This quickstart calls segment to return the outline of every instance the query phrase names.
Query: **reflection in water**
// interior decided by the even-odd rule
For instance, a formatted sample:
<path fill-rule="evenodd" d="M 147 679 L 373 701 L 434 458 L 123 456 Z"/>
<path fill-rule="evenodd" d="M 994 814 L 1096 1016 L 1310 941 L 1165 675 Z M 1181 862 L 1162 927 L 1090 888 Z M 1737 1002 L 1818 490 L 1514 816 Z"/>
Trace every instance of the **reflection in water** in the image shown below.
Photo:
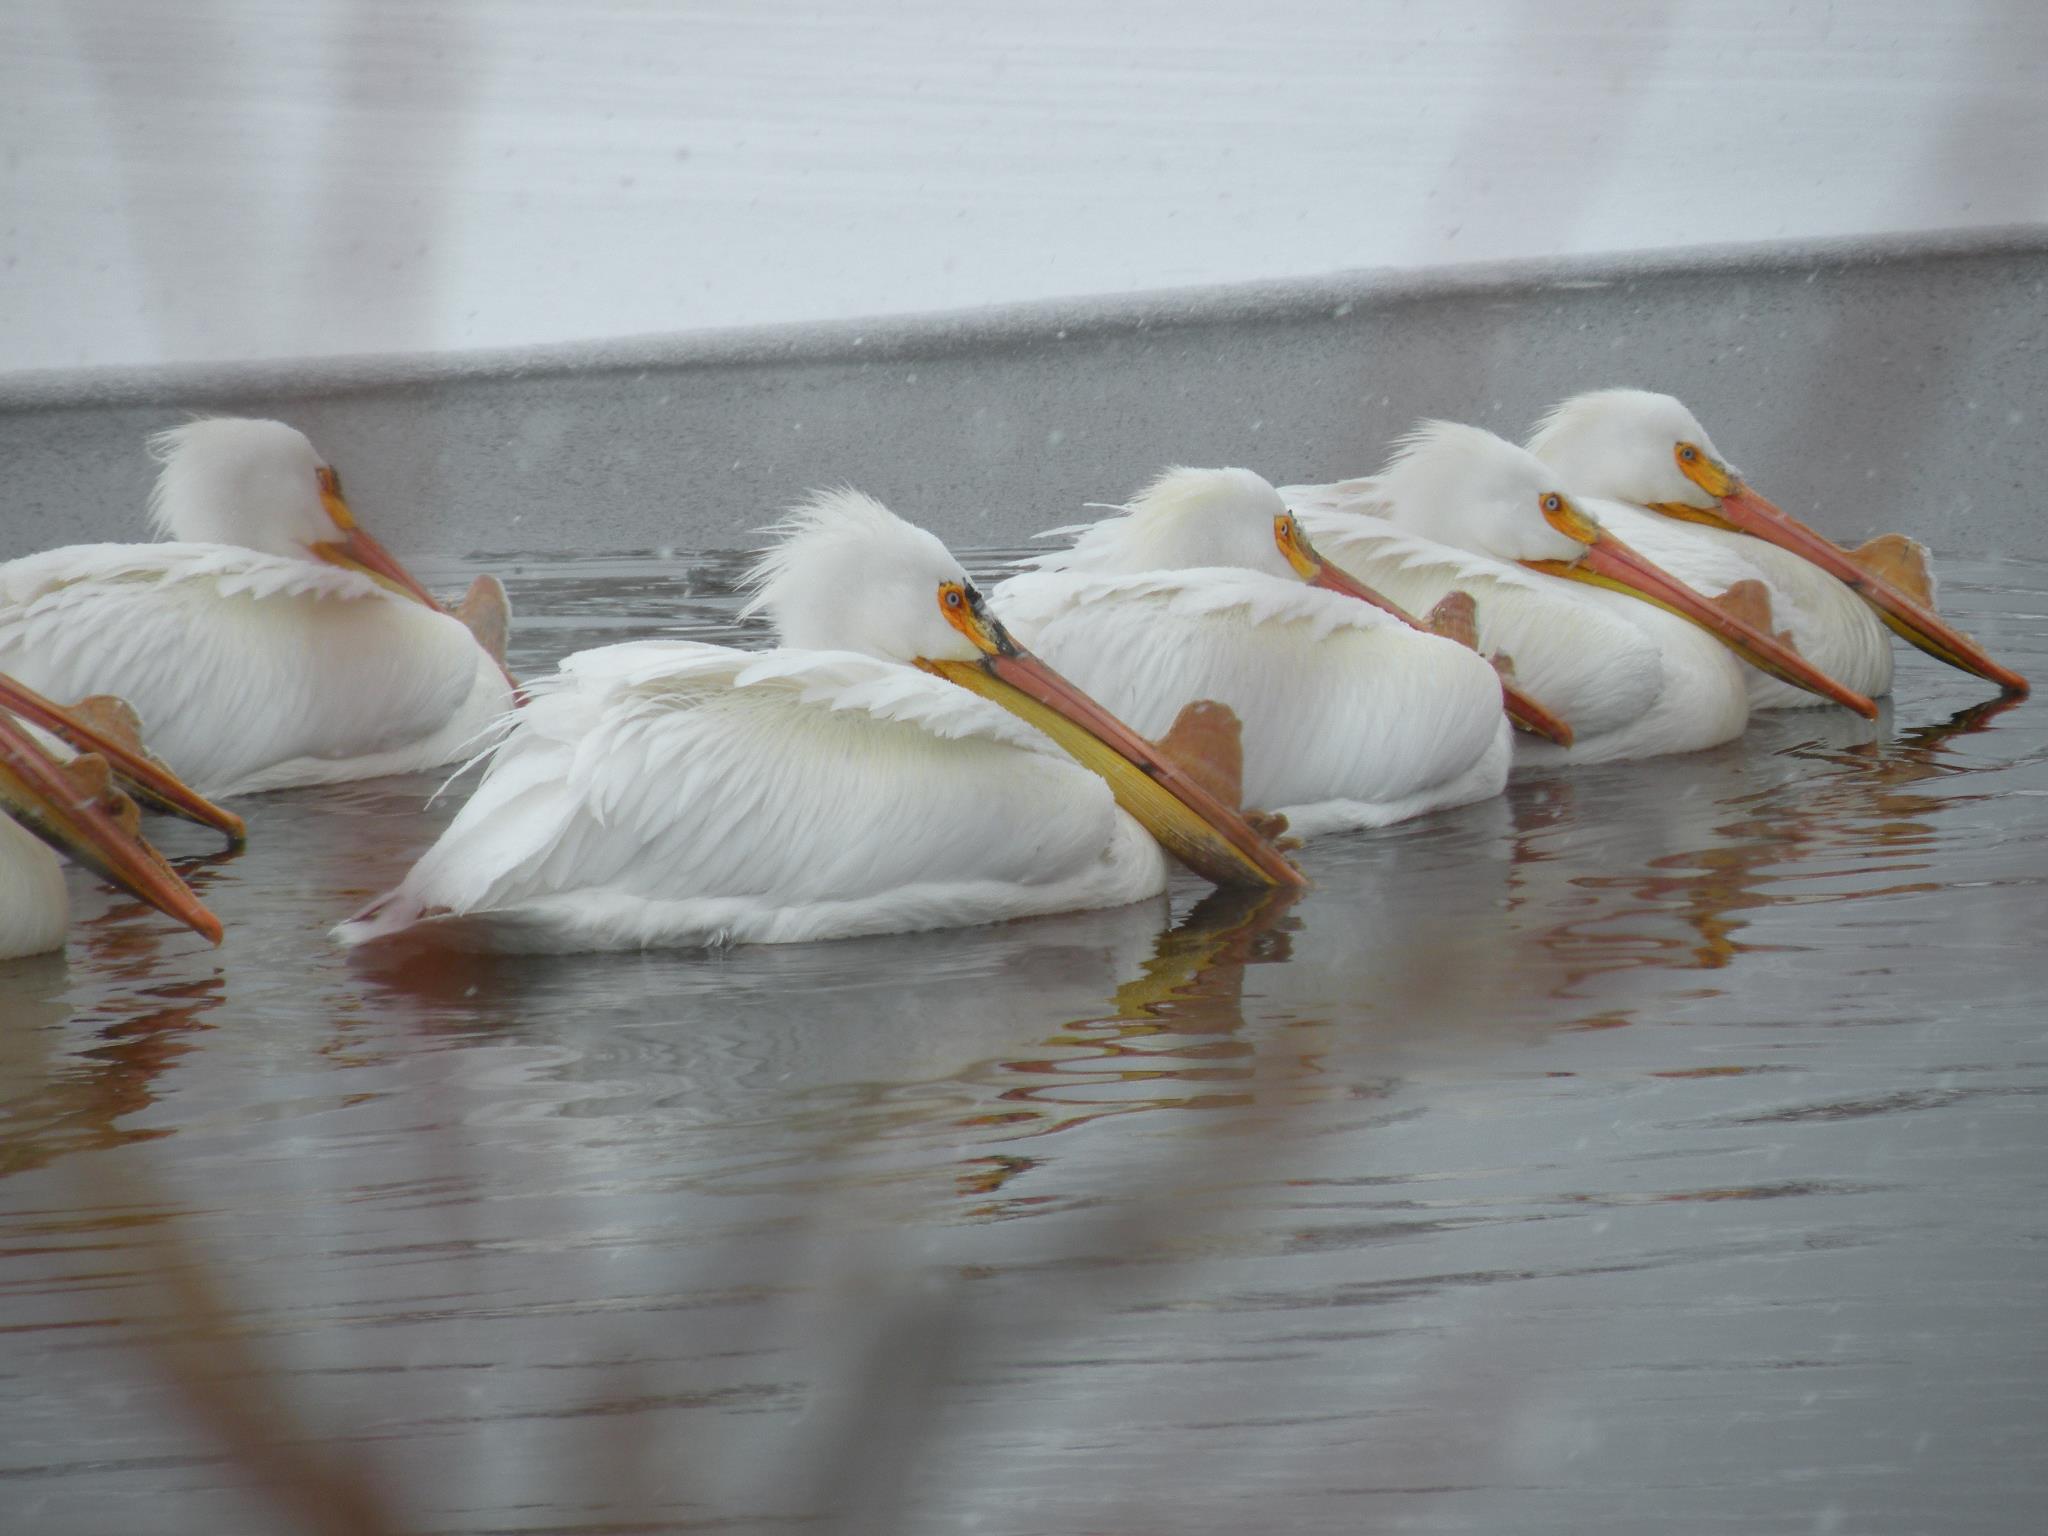
<path fill-rule="evenodd" d="M 353 971 L 388 1001 L 403 1000 L 424 1032 L 454 1041 L 516 1038 L 525 1015 L 562 992 L 615 986 L 621 965 L 650 967 L 692 989 L 668 1003 L 690 1034 L 677 1043 L 673 1025 L 642 1036 L 634 1017 L 608 1019 L 606 1060 L 576 1065 L 585 1087 L 601 1090 L 588 1111 L 612 1120 L 643 1104 L 696 1123 L 707 1145 L 702 1188 L 746 1193 L 887 1185 L 954 1163 L 958 1190 L 989 1197 L 1018 1175 L 1044 1165 L 1045 1152 L 1012 1151 L 1009 1145 L 1118 1115 L 1161 1109 L 1226 1109 L 1249 1102 L 1255 1051 L 1240 1035 L 1245 968 L 1289 960 L 1292 893 L 1209 891 L 1177 925 L 1161 930 L 1155 904 L 957 932 L 715 954 L 561 959 L 480 956 L 433 945 L 398 945 L 350 956 Z M 766 1071 L 788 1080 L 774 1121 L 757 1121 L 752 1083 Z M 665 1082 L 677 1044 L 693 1045 L 688 1087 L 676 1095 Z M 1048 1035 L 1041 1019 L 1061 1003 L 1088 1009 Z M 620 1082 L 614 1052 L 630 1052 L 640 1079 Z M 757 988 L 780 985 L 784 1006 L 758 1006 Z M 993 1204 L 974 1207 L 969 1217 L 1012 1213 Z M 1312 1071 L 1307 1061 L 1266 1070 L 1282 1074 Z"/>
<path fill-rule="evenodd" d="M 34 1508 L 39 1534 L 129 1529 L 145 1506 L 176 1531 L 250 1528 L 249 1478 L 351 1496 L 277 1444 L 353 1455 L 382 1480 L 354 1505 L 429 1530 L 763 1528 L 853 1500 L 878 1528 L 1636 1530 L 1646 1506 L 1689 1528 L 1880 1529 L 1878 1497 L 1901 1529 L 2028 1529 L 1998 1513 L 2035 1508 L 2023 1445 L 2048 1421 L 2048 1361 L 2036 1361 L 2042 1061 L 2025 896 L 2039 884 L 2044 718 L 2001 700 L 1895 733 L 1809 714 L 1762 719 L 1740 745 L 1697 757 L 1518 781 L 1506 799 L 1309 849 L 1316 886 L 1300 898 L 1175 900 L 974 930 L 728 952 L 510 959 L 433 953 L 350 960 L 317 937 L 428 842 L 451 808 L 420 811 L 433 776 L 256 799 L 249 853 L 198 875 L 231 931 L 221 952 L 110 913 L 83 922 L 67 959 L 0 971 L 0 1422 L 0 1509 Z M 617 560 L 513 572 L 524 669 L 657 621 L 734 639 L 727 566 Z M 1901 719 L 1937 669 L 1905 658 Z M 1924 939 L 1953 916 L 1969 948 Z"/>
<path fill-rule="evenodd" d="M 978 1110 L 954 1122 L 961 1129 L 995 1129 L 1003 1142 L 1066 1130 L 1102 1117 L 1158 1109 L 1241 1107 L 1252 1100 L 1249 1091 L 1219 1091 L 1210 1084 L 1249 1084 L 1255 1047 L 1242 1039 L 1244 972 L 1249 965 L 1285 963 L 1291 953 L 1284 921 L 1295 891 L 1217 891 L 1202 899 L 1179 924 L 1161 935 L 1140 976 L 1118 987 L 1107 1016 L 1073 1021 L 1043 1042 L 1054 1055 L 986 1064 L 959 1075 L 962 1083 L 995 1090 L 995 1108 Z M 971 1214 L 986 1217 L 1017 1214 L 1050 1200 L 1046 1195 L 1004 1203 L 993 1199 L 1015 1178 L 1040 1166 L 1044 1155 L 1007 1151 L 968 1158 L 958 1184 L 962 1193 L 982 1199 Z"/>
<path fill-rule="evenodd" d="M 0 976 L 0 991 L 9 1001 L 0 1074 L 0 1177 L 42 1166 L 65 1152 L 104 1149 L 172 1134 L 168 1128 L 124 1127 L 121 1122 L 156 1103 L 156 1080 L 195 1046 L 193 1036 L 209 1027 L 203 1017 L 225 1001 L 225 977 L 218 972 L 183 979 L 164 975 L 166 951 L 192 948 L 141 904 L 124 898 L 72 929 L 69 948 L 70 962 L 99 981 L 94 1000 L 78 1007 L 59 1001 L 67 975 L 64 961 L 53 957 L 35 970 Z M 59 1059 L 49 1048 L 66 1022 L 90 1032 L 95 1042 Z M 182 862 L 180 873 L 204 901 L 210 877 L 200 860 Z"/>
<path fill-rule="evenodd" d="M 1984 798 L 1976 795 L 1910 793 L 1911 786 L 2011 768 L 2011 760 L 1972 764 L 1949 753 L 1950 741 L 1990 729 L 1994 720 L 2023 701 L 2000 697 L 1967 707 L 1939 723 L 1912 728 L 1889 740 L 1861 740 L 1837 747 L 1818 742 L 1787 749 L 1794 759 L 1830 764 L 1834 772 L 1793 778 L 1712 802 L 1706 843 L 1649 858 L 1640 870 L 1571 876 L 1573 886 L 1597 896 L 1595 912 L 1558 923 L 1538 939 L 1565 966 L 1561 996 L 1595 977 L 1636 968 L 1719 970 L 1751 948 L 1737 937 L 1757 909 L 1798 903 L 1858 900 L 1940 888 L 1936 880 L 1903 878 L 1925 871 L 1937 839 L 1929 817 Z M 1517 803 L 1517 865 L 1555 860 L 1538 835 L 1571 822 L 1580 812 L 1574 784 L 1557 781 Z M 1628 901 L 1617 909 L 1607 898 L 1611 892 Z M 1673 916 L 1688 932 L 1670 931 Z"/>

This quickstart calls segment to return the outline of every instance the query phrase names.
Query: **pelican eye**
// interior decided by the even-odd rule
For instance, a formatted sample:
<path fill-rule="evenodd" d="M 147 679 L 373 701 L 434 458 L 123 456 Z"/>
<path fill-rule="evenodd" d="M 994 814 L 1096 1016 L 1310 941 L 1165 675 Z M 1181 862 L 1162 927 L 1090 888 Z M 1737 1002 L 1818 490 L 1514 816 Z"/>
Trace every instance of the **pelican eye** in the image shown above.
<path fill-rule="evenodd" d="M 1563 499 L 1558 493 L 1548 493 L 1542 498 L 1541 505 L 1543 511 L 1548 514 L 1556 514 L 1561 512 L 1564 507 Z"/>
<path fill-rule="evenodd" d="M 337 471 L 327 465 L 317 467 L 316 474 L 320 490 L 329 495 L 338 496 L 342 494 L 341 482 Z"/>
<path fill-rule="evenodd" d="M 1689 443 L 1679 443 L 1677 451 L 1679 460 L 1685 464 L 1692 464 L 1697 463 L 1700 457 L 1700 452 L 1696 445 Z"/>

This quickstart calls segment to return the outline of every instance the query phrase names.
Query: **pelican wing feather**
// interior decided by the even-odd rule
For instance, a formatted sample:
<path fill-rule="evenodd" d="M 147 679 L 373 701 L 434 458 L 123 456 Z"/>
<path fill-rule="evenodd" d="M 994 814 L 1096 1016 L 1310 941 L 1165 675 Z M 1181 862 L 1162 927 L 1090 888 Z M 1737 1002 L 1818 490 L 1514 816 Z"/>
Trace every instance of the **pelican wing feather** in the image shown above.
<path fill-rule="evenodd" d="M 1619 729 L 1649 712 L 1665 686 L 1657 642 L 1610 604 L 1557 588 L 1566 585 L 1483 555 L 1431 541 L 1365 512 L 1319 508 L 1300 512 L 1302 524 L 1320 555 L 1413 613 L 1427 612 L 1450 591 L 1466 591 L 1473 597 L 1481 652 L 1512 657 L 1518 687 L 1570 723 L 1581 743 Z"/>
<path fill-rule="evenodd" d="M 394 894 L 339 932 L 352 943 L 432 920 L 495 947 L 579 949 L 742 940 L 781 941 L 930 927 L 1136 900 L 1164 883 L 1163 854 L 1116 808 L 1106 785 L 1019 721 L 943 679 L 853 653 L 786 649 L 757 653 L 676 640 L 610 646 L 569 656 L 555 676 L 536 683 L 515 727 L 493 750 L 475 794 Z"/>
<path fill-rule="evenodd" d="M 509 705 L 509 689 L 488 656 L 456 619 L 386 590 L 355 571 L 223 546 L 167 543 L 65 547 L 0 565 L 0 668 L 61 703 L 96 693 L 115 693 L 136 707 L 150 748 L 201 793 L 213 796 L 438 765 L 456 758 L 480 728 Z"/>
<path fill-rule="evenodd" d="M 1303 834 L 1385 822 L 1496 792 L 1506 771 L 1507 738 L 1497 677 L 1483 659 L 1463 646 L 1416 630 L 1352 597 L 1244 570 L 1200 568 L 1124 577 L 1053 571 L 1020 572 L 996 589 L 993 604 L 1020 639 L 1137 729 L 1157 738 L 1186 703 L 1207 697 L 1231 706 L 1242 722 L 1245 804 L 1285 812 Z"/>

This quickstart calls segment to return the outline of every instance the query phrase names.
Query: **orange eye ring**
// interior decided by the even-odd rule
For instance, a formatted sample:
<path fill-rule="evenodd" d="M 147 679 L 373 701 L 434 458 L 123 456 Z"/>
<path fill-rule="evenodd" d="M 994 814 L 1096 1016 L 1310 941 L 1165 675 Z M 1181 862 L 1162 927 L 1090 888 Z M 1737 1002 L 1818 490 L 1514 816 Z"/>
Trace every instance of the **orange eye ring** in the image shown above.
<path fill-rule="evenodd" d="M 1683 442 L 1678 445 L 1677 453 L 1681 462 L 1688 464 L 1696 463 L 1701 455 L 1697 446 L 1688 442 Z"/>
<path fill-rule="evenodd" d="M 1541 501 L 1541 508 L 1547 514 L 1555 514 L 1561 512 L 1564 506 L 1563 499 L 1558 493 L 1552 492 L 1544 495 Z"/>
<path fill-rule="evenodd" d="M 969 582 L 947 581 L 938 587 L 938 606 L 943 619 L 986 655 L 1013 655 L 1021 653 L 999 622 L 986 612 L 982 599 Z"/>

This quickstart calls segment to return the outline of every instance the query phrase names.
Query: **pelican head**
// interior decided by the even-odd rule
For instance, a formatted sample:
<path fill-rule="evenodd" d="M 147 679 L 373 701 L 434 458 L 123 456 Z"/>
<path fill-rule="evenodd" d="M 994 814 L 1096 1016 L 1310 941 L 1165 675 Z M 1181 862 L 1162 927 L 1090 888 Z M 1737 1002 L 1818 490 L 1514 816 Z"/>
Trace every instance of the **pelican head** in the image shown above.
<path fill-rule="evenodd" d="M 229 544 L 284 558 L 318 560 L 363 572 L 386 587 L 441 611 L 441 606 L 389 551 L 358 525 L 341 488 L 338 474 L 320 457 L 303 433 L 279 421 L 243 418 L 207 418 L 153 434 L 149 452 L 162 466 L 150 498 L 150 518 L 159 537 L 186 542 Z"/>
<path fill-rule="evenodd" d="M 1650 508 L 1675 517 L 1729 526 L 1717 513 L 1721 503 L 1742 478 L 1721 454 L 1693 413 L 1674 396 L 1633 389 L 1611 389 L 1584 393 L 1562 402 L 1545 418 L 1529 441 L 1529 451 L 1587 494 Z"/>
<path fill-rule="evenodd" d="M 1207 568 L 1243 568 L 1291 580 L 1301 575 L 1286 552 L 1284 529 L 1292 526 L 1291 515 L 1276 488 L 1250 469 L 1173 467 L 1166 470 L 1110 516 L 1081 530 L 1071 547 L 1034 557 L 1031 563 L 1043 568 L 1107 575 L 1135 575 L 1153 571 Z"/>
<path fill-rule="evenodd" d="M 1225 805 L 1174 762 L 1016 642 L 989 610 L 964 570 L 937 537 L 900 519 L 878 501 L 849 488 L 815 494 L 776 526 L 777 541 L 746 578 L 754 594 L 742 616 L 765 613 L 786 644 L 803 648 L 852 651 L 921 668 L 993 701 L 1036 727 L 1109 782 L 1118 802 L 1181 860 L 1219 884 L 1300 885 L 1303 877 L 1231 806 Z"/>
<path fill-rule="evenodd" d="M 1414 533 L 1508 563 L 1576 562 L 1597 536 L 1597 528 L 1579 512 L 1563 477 L 1532 455 L 1481 427 L 1427 420 L 1401 439 L 1387 467 L 1376 477 L 1394 520 Z"/>
<path fill-rule="evenodd" d="M 1673 396 L 1632 389 L 1610 389 L 1581 394 L 1563 402 L 1546 417 L 1530 440 L 1529 449 L 1575 484 L 1606 498 L 1633 503 L 1675 518 L 1750 535 L 1789 550 L 1856 590 L 1899 636 L 1946 663 L 1995 682 L 2010 695 L 2028 692 L 2027 679 L 1994 660 L 1975 640 L 1942 621 L 1930 608 L 1750 488 L 1717 448 L 1692 412 Z"/>
<path fill-rule="evenodd" d="M 972 661 L 983 652 L 942 613 L 935 596 L 944 586 L 972 590 L 963 568 L 938 537 L 901 519 L 874 497 L 845 488 L 817 493 L 790 511 L 770 532 L 777 538 L 744 580 L 753 593 L 741 617 L 766 616 L 783 644 L 806 649 L 854 651 L 888 661 L 914 665 L 921 660 Z"/>
<path fill-rule="evenodd" d="M 1560 472 L 1528 451 L 1480 428 L 1429 421 L 1405 438 L 1379 481 L 1395 521 L 1419 534 L 1544 573 L 1624 591 L 1685 617 L 1715 636 L 1744 660 L 1773 675 L 1874 718 L 1875 704 L 1822 673 L 1791 647 L 1693 590 L 1602 527 L 1593 504 L 1576 495 Z"/>
<path fill-rule="evenodd" d="M 1264 478 L 1249 469 L 1171 467 L 1111 516 L 1082 530 L 1071 547 L 1032 558 L 1042 568 L 1114 575 L 1135 575 L 1153 571 L 1218 568 L 1251 570 L 1285 580 L 1298 580 L 1356 597 L 1413 625 L 1415 621 L 1392 602 L 1320 558 L 1278 491 Z"/>

